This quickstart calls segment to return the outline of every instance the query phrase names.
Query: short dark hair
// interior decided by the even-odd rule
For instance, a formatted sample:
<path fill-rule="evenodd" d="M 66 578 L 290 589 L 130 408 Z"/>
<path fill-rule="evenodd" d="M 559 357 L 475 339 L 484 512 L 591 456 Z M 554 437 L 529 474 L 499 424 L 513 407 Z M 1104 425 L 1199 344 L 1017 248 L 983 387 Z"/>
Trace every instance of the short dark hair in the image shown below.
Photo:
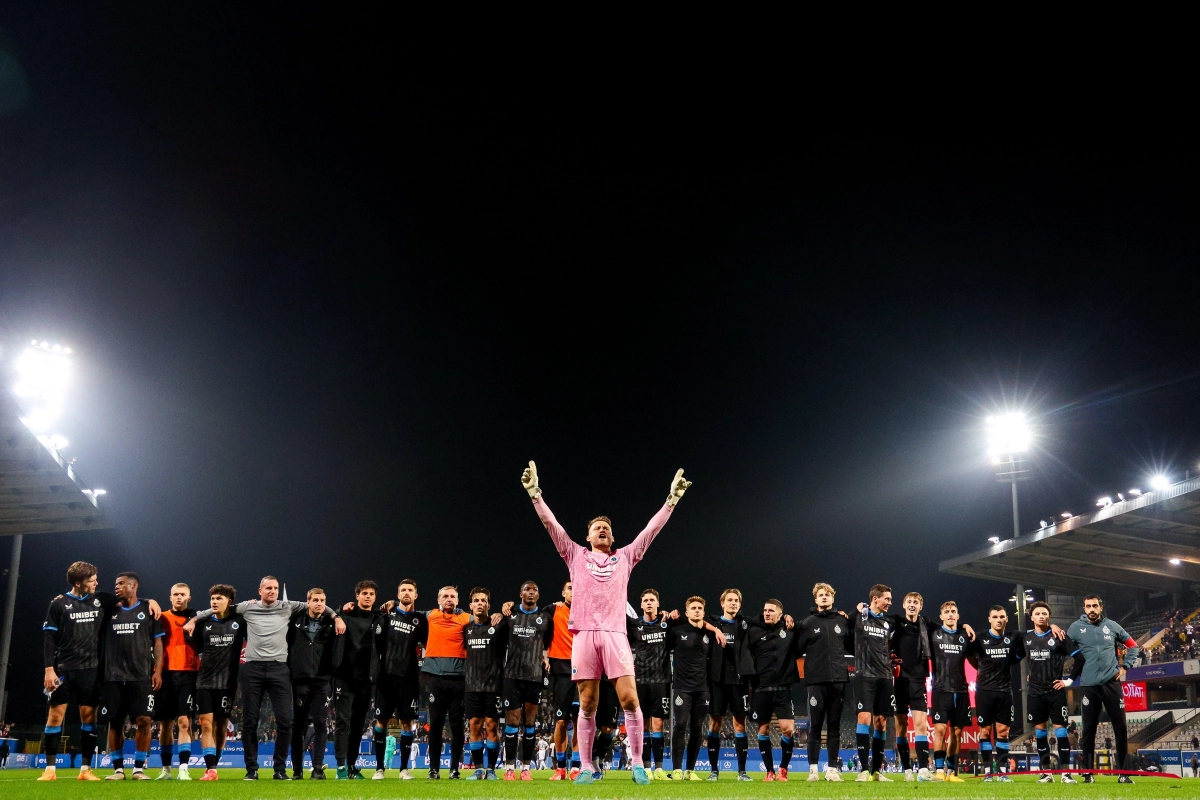
<path fill-rule="evenodd" d="M 532 586 L 540 592 L 540 588 L 536 581 L 530 579 L 523 581 L 520 587 L 522 591 L 526 586 Z"/>
<path fill-rule="evenodd" d="M 354 588 L 354 593 L 356 596 L 365 589 L 370 589 L 378 593 L 378 585 L 372 580 L 366 579 L 368 580 L 363 580 L 357 583 Z"/>
<path fill-rule="evenodd" d="M 406 578 L 401 580 L 398 584 L 398 588 L 406 584 L 411 585 L 414 589 L 418 588 L 415 580 L 410 578 Z"/>
<path fill-rule="evenodd" d="M 116 578 L 126 578 L 132 581 L 133 583 L 140 584 L 140 580 L 138 574 L 135 572 L 128 571 L 126 572 L 121 572 L 117 574 Z"/>
<path fill-rule="evenodd" d="M 70 565 L 67 571 L 67 577 L 68 583 L 74 586 L 87 580 L 99 572 L 95 566 L 85 561 L 76 561 Z"/>
<path fill-rule="evenodd" d="M 869 589 L 869 599 L 872 600 L 879 598 L 885 593 L 889 593 L 892 591 L 890 587 L 883 584 L 876 584 Z"/>
<path fill-rule="evenodd" d="M 781 601 L 777 599 L 771 598 L 766 600 L 764 604 L 771 604 L 776 606 L 782 614 L 782 612 L 784 607 Z"/>
<path fill-rule="evenodd" d="M 236 599 L 236 591 L 233 586 L 226 584 L 217 584 L 210 587 L 209 593 L 210 597 L 213 595 L 218 595 L 226 597 L 232 604 Z"/>
<path fill-rule="evenodd" d="M 996 611 L 1002 611 L 1007 613 L 1006 607 L 1002 605 L 994 605 L 989 609 L 989 613 Z"/>
<path fill-rule="evenodd" d="M 1097 601 L 1102 608 L 1104 607 L 1104 601 L 1099 595 L 1095 594 L 1089 594 L 1084 597 L 1083 600 L 1085 602 L 1093 599 Z"/>
<path fill-rule="evenodd" d="M 661 602 L 661 598 L 659 593 L 656 589 L 648 588 L 643 590 L 639 596 L 639 601 L 647 595 L 652 595 L 657 601 Z"/>
<path fill-rule="evenodd" d="M 487 588 L 478 586 L 471 589 L 469 596 L 469 599 L 473 599 L 476 594 L 482 594 L 486 596 L 490 600 L 491 595 L 489 590 Z"/>
<path fill-rule="evenodd" d="M 1031 615 L 1034 610 L 1040 608 L 1045 608 L 1052 616 L 1052 610 L 1050 605 L 1043 601 L 1036 601 L 1027 606 L 1027 612 Z"/>

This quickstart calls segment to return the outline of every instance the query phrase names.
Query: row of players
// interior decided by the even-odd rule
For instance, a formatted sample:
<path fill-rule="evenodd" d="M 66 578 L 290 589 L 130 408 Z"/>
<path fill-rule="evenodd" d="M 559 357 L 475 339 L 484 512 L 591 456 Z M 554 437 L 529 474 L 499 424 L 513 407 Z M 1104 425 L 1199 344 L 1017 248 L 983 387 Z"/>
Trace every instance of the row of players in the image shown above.
<path fill-rule="evenodd" d="M 117 779 L 123 779 L 121 722 L 130 717 L 137 726 L 133 778 L 144 779 L 152 716 L 162 721 L 163 778 L 171 776 L 174 719 L 179 735 L 180 779 L 188 779 L 193 714 L 199 714 L 207 781 L 213 779 L 239 677 L 244 707 L 243 730 L 257 731 L 262 698 L 269 695 L 277 717 L 275 777 L 282 779 L 290 742 L 295 778 L 302 777 L 303 739 L 289 734 L 314 722 L 314 752 L 323 753 L 330 705 L 336 711 L 335 746 L 339 779 L 360 777 L 348 752 L 372 715 L 377 764 L 383 764 L 388 722 L 400 721 L 402 777 L 406 778 L 418 698 L 428 696 L 431 753 L 441 753 L 444 726 L 451 731 L 451 778 L 457 778 L 467 738 L 476 779 L 495 779 L 503 724 L 506 780 L 527 779 L 542 686 L 552 683 L 557 779 L 566 778 L 568 752 L 577 771 L 578 755 L 569 747 L 568 726 L 578 712 L 578 695 L 571 680 L 570 582 L 561 601 L 541 608 L 537 584 L 522 584 L 519 600 L 492 614 L 490 592 L 473 588 L 468 613 L 460 610 L 457 589 L 442 587 L 434 611 L 418 612 L 416 582 L 400 581 L 396 600 L 376 607 L 378 587 L 369 580 L 355 586 L 355 601 L 334 612 L 320 589 L 311 589 L 305 602 L 278 601 L 278 580 L 263 578 L 256 601 L 237 604 L 234 587 L 219 584 L 210 590 L 210 609 L 194 613 L 186 584 L 172 586 L 170 611 L 137 599 L 137 575 L 119 574 L 113 594 L 96 593 L 96 568 L 79 561 L 67 571 L 72 590 L 52 603 L 45 622 L 46 688 L 51 695 L 45 742 L 48 763 L 54 764 L 67 702 L 78 703 L 83 731 L 83 780 L 90 780 L 97 717 L 110 723 L 108 744 Z M 768 780 L 787 780 L 794 731 L 791 685 L 800 679 L 796 660 L 803 657 L 810 715 L 809 780 L 817 780 L 822 726 L 826 724 L 827 780 L 838 780 L 841 712 L 851 678 L 844 655 L 855 653 L 853 696 L 858 705 L 857 745 L 863 770 L 857 780 L 888 780 L 880 769 L 889 716 L 896 718 L 896 745 L 907 780 L 958 780 L 951 766 L 970 710 L 964 663 L 970 659 L 979 668 L 977 711 L 988 749 L 1003 767 L 1013 712 L 1010 665 L 1023 657 L 1030 660 L 1028 720 L 1035 725 L 1043 766 L 1049 766 L 1048 722 L 1053 724 L 1062 763 L 1066 763 L 1066 687 L 1076 678 L 1097 696 L 1084 705 L 1084 764 L 1094 750 L 1095 723 L 1103 706 L 1118 723 L 1111 682 L 1123 678 L 1111 644 L 1129 637 L 1104 615 L 1099 598 L 1088 598 L 1085 615 L 1066 632 L 1050 624 L 1050 606 L 1034 603 L 1030 632 L 1009 634 L 1005 608 L 993 607 L 984 637 L 962 625 L 954 602 L 943 603 L 937 623 L 922 615 L 923 599 L 915 592 L 904 596 L 902 614 L 891 614 L 891 590 L 872 586 L 869 602 L 848 614 L 834 609 L 835 590 L 823 582 L 812 589 L 816 608 L 799 623 L 783 613 L 782 603 L 771 598 L 754 620 L 742 615 L 742 594 L 734 588 L 721 593 L 721 614 L 706 616 L 704 598 L 688 598 L 684 615 L 662 613 L 656 590 L 641 593 L 641 615 L 627 624 L 640 705 L 651 720 L 647 731 L 654 777 L 663 778 L 664 721 L 673 718 L 674 779 L 700 780 L 694 769 L 708 718 L 707 746 L 715 780 L 723 719 L 732 717 L 740 780 L 747 776 L 747 716 L 759 743 Z M 619 715 L 616 695 L 604 681 L 593 754 L 607 751 Z M 245 736 L 247 778 L 257 778 L 257 735 Z M 769 732 L 774 717 L 782 734 L 782 761 L 775 770 Z M 907 723 L 910 710 L 915 728 L 916 766 L 909 751 Z M 929 770 L 929 715 L 933 718 L 934 770 Z M 1124 758 L 1124 726 L 1115 724 L 1119 760 Z M 934 691 L 931 709 L 924 700 L 931 663 Z M 1064 662 L 1075 654 L 1074 678 L 1063 678 Z M 325 778 L 318 762 L 311 777 Z M 40 779 L 56 778 L 52 765 Z"/>

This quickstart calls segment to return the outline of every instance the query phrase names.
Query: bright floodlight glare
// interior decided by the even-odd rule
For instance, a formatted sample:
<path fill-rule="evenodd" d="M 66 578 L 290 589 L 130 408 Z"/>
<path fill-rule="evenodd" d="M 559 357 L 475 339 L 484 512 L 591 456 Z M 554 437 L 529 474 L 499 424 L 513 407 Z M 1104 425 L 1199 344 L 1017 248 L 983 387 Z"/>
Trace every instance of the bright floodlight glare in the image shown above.
<path fill-rule="evenodd" d="M 1170 482 L 1166 476 L 1160 474 L 1153 477 L 1151 481 L 1151 487 L 1155 490 L 1161 490 L 1170 486 Z"/>
<path fill-rule="evenodd" d="M 1073 516 L 1071 512 L 1067 511 L 1062 513 L 1061 516 L 1066 519 L 1066 518 L 1070 518 Z"/>
<path fill-rule="evenodd" d="M 988 541 L 994 545 L 999 543 L 1000 541 L 1000 537 L 998 536 L 991 536 L 993 537 L 989 537 Z"/>
<path fill-rule="evenodd" d="M 992 457 L 1010 455 L 1026 451 L 1029 447 L 1031 442 L 1031 434 L 1024 418 L 1024 414 L 1019 411 L 987 418 L 987 430 L 988 452 Z"/>
<path fill-rule="evenodd" d="M 1177 566 L 1181 564 L 1181 559 L 1177 558 L 1173 558 L 1168 562 L 1172 565 L 1173 565 Z"/>
<path fill-rule="evenodd" d="M 60 415 L 65 403 L 71 358 L 60 350 L 57 354 L 49 350 L 48 343 L 42 342 L 38 349 L 28 349 L 19 356 L 15 365 L 17 381 L 12 389 L 26 411 L 26 422 L 35 433 L 48 433 L 47 429 Z"/>
<path fill-rule="evenodd" d="M 53 447 L 57 450 L 63 450 L 68 446 L 69 442 L 63 435 L 55 435 L 49 438 Z"/>
<path fill-rule="evenodd" d="M 1096 504 L 1101 507 L 1106 507 L 1112 505 L 1112 501 L 1111 497 L 1106 496 L 1098 500 Z"/>
<path fill-rule="evenodd" d="M 1138 488 L 1132 488 L 1127 491 L 1132 496 L 1140 496 L 1143 492 Z"/>
<path fill-rule="evenodd" d="M 1040 526 L 1041 528 L 1045 528 L 1049 526 L 1046 520 L 1039 520 Z"/>

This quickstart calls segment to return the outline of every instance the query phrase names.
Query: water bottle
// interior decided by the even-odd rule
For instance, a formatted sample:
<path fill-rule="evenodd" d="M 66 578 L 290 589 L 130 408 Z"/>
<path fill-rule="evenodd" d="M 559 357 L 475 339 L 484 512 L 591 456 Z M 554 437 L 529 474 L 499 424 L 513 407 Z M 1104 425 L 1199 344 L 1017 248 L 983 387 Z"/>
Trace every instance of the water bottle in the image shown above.
<path fill-rule="evenodd" d="M 58 676 L 54 684 L 54 689 L 56 689 L 62 684 L 63 680 L 63 676 Z M 43 688 L 43 694 L 48 698 L 52 697 L 53 691 L 55 690 Z"/>

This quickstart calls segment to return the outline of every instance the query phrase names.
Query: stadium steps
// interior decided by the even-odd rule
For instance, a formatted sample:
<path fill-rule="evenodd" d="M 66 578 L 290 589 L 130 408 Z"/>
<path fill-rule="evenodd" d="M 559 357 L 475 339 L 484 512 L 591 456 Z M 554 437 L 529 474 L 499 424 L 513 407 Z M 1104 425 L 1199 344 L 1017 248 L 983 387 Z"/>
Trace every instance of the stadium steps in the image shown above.
<path fill-rule="evenodd" d="M 1144 745 L 1144 747 L 1162 749 L 1190 749 L 1190 740 L 1193 735 L 1200 735 L 1200 709 L 1185 709 L 1175 718 L 1177 725 L 1151 743 Z"/>
<path fill-rule="evenodd" d="M 1148 633 L 1143 640 L 1139 640 L 1139 646 L 1145 650 L 1151 649 L 1157 647 L 1161 642 L 1167 630 L 1165 627 L 1160 627 Z M 1197 608 L 1184 617 L 1184 624 L 1195 621 L 1200 614 L 1200 608 Z"/>

